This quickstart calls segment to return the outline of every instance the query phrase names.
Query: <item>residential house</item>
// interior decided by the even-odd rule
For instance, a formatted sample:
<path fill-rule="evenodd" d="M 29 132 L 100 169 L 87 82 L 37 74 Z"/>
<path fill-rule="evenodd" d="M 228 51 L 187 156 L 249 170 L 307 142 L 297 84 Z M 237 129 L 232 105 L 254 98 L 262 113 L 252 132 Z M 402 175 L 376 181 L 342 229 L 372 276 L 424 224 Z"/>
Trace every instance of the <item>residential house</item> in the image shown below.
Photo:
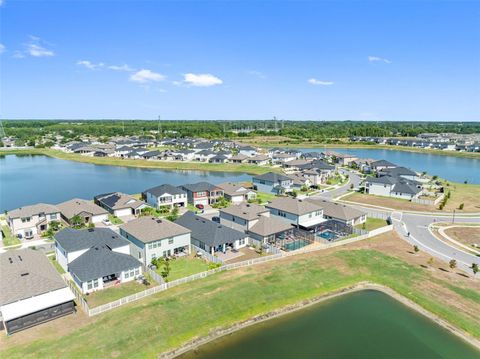
<path fill-rule="evenodd" d="M 268 217 L 263 215 L 258 217 L 258 219 L 246 232 L 252 245 L 276 244 L 278 240 L 283 240 L 292 232 L 293 228 L 292 224 L 277 217 Z"/>
<path fill-rule="evenodd" d="M 324 208 L 323 209 L 323 217 L 328 220 L 333 220 L 352 227 L 359 224 L 365 223 L 367 217 L 367 213 L 363 211 L 357 209 L 340 203 L 327 201 L 322 199 L 315 199 L 309 198 L 305 200 Z"/>
<path fill-rule="evenodd" d="M 411 200 L 413 198 L 419 197 L 423 191 L 420 183 L 414 181 L 410 181 L 400 177 L 383 176 L 379 177 L 367 177 L 365 184 L 365 190 L 366 194 L 399 198 Z"/>
<path fill-rule="evenodd" d="M 404 167 L 395 167 L 393 168 L 385 168 L 378 172 L 378 176 L 385 176 L 400 177 L 409 180 L 414 181 L 418 181 L 422 180 L 421 176 L 416 172 Z"/>
<path fill-rule="evenodd" d="M 228 157 L 224 155 L 218 154 L 214 155 L 214 156 L 209 158 L 208 162 L 211 163 L 224 163 L 228 162 Z"/>
<path fill-rule="evenodd" d="M 186 207 L 187 203 L 187 192 L 178 187 L 167 184 L 163 184 L 158 186 L 145 190 L 142 194 L 148 204 L 155 208 L 167 206 L 171 208 L 176 207 Z"/>
<path fill-rule="evenodd" d="M 66 222 L 71 225 L 72 223 L 71 221 L 74 216 L 79 216 L 84 224 L 88 224 L 92 223 L 95 224 L 100 223 L 104 220 L 108 219 L 108 212 L 103 208 L 90 201 L 76 198 L 59 204 L 57 206 L 60 211 L 62 219 Z"/>
<path fill-rule="evenodd" d="M 74 296 L 66 283 L 43 252 L 30 249 L 19 249 L 4 252 L 0 254 L 0 271 L 1 275 L 0 286 L 0 327 L 4 328 L 8 335 L 34 326 L 75 312 Z"/>
<path fill-rule="evenodd" d="M 253 186 L 257 191 L 268 193 L 283 194 L 290 191 L 293 183 L 292 179 L 284 175 L 272 172 L 270 172 L 260 175 L 256 175 L 252 177 Z"/>
<path fill-rule="evenodd" d="M 307 189 L 311 187 L 312 183 L 308 176 L 304 176 L 303 174 L 298 173 L 294 173 L 287 176 L 292 180 L 292 187 L 290 188 L 297 190 L 301 190 L 305 188 Z"/>
<path fill-rule="evenodd" d="M 246 201 L 255 199 L 257 195 L 256 192 L 238 183 L 227 182 L 218 185 L 218 187 L 222 189 L 224 193 L 224 197 L 228 200 L 235 204 L 240 203 Z"/>
<path fill-rule="evenodd" d="M 374 161 L 370 164 L 371 168 L 375 171 L 380 171 L 389 168 L 394 168 L 398 166 L 386 160 L 377 160 L 379 161 Z"/>
<path fill-rule="evenodd" d="M 189 229 L 167 220 L 148 216 L 144 216 L 129 222 L 120 226 L 120 234 L 131 242 L 131 252 L 133 256 L 147 265 L 151 264 L 152 259 L 172 256 L 190 253 L 191 235 Z"/>
<path fill-rule="evenodd" d="M 247 162 L 249 157 L 245 155 L 241 154 L 236 154 L 238 155 L 234 155 L 230 158 L 230 162 L 233 163 L 245 163 Z"/>
<path fill-rule="evenodd" d="M 257 150 L 254 147 L 250 146 L 239 146 L 238 148 L 237 146 L 238 152 L 238 154 L 241 154 L 246 156 L 249 157 L 255 156 L 257 154 Z"/>
<path fill-rule="evenodd" d="M 73 280 L 79 288 L 84 294 L 104 289 L 112 285 L 131 281 L 135 278 L 142 274 L 142 263 L 130 255 L 130 243 L 123 237 L 108 228 L 92 228 L 85 230 L 78 230 L 67 228 L 60 231 L 54 236 L 55 240 L 55 249 L 56 259 L 60 266 L 72 276 Z"/>
<path fill-rule="evenodd" d="M 228 207 L 219 210 L 220 225 L 221 224 L 231 228 L 242 231 L 247 231 L 258 222 L 259 217 L 262 216 L 270 217 L 270 211 L 263 206 L 257 204 L 251 203 L 241 203 L 243 204 L 231 205 Z"/>
<path fill-rule="evenodd" d="M 180 185 L 179 188 L 183 189 L 187 194 L 188 203 L 190 203 L 195 206 L 199 204 L 203 205 L 207 205 L 215 203 L 219 198 L 224 196 L 223 190 L 218 186 L 211 184 L 207 182 L 197 182 L 199 183 Z"/>
<path fill-rule="evenodd" d="M 204 162 L 208 162 L 211 158 L 216 156 L 216 154 L 214 151 L 210 150 L 202 150 L 200 151 L 195 153 L 195 160 L 197 161 Z"/>
<path fill-rule="evenodd" d="M 30 239 L 35 235 L 40 234 L 47 230 L 50 222 L 55 221 L 60 221 L 61 217 L 60 211 L 56 206 L 39 202 L 38 204 L 21 207 L 7 212 L 6 220 L 13 235 L 22 238 Z"/>
<path fill-rule="evenodd" d="M 295 155 L 284 153 L 278 152 L 280 153 L 274 152 L 270 155 L 272 159 L 272 164 L 277 164 L 282 165 L 287 162 L 292 161 L 296 159 Z"/>
<path fill-rule="evenodd" d="M 300 170 L 304 168 L 308 168 L 311 165 L 312 161 L 310 160 L 300 159 L 297 159 L 283 163 L 283 167 L 290 170 Z"/>
<path fill-rule="evenodd" d="M 265 155 L 257 154 L 252 157 L 248 158 L 248 163 L 250 164 L 254 164 L 260 166 L 268 165 L 270 161 L 270 159 L 269 157 Z"/>
<path fill-rule="evenodd" d="M 136 216 L 140 214 L 142 209 L 146 208 L 148 205 L 144 202 L 130 195 L 119 192 L 110 193 L 98 195 L 94 197 L 94 202 L 101 207 L 107 210 L 108 212 L 117 217 L 122 217 L 134 215 Z"/>
<path fill-rule="evenodd" d="M 226 253 L 227 250 L 235 250 L 244 247 L 248 244 L 248 236 L 243 232 L 233 229 L 196 215 L 192 212 L 189 211 L 176 220 L 175 223 L 190 230 L 191 230 L 191 241 L 193 246 L 205 251 L 213 255 L 217 252 L 221 252 Z"/>
<path fill-rule="evenodd" d="M 321 223 L 325 221 L 323 217 L 323 208 L 319 205 L 305 200 L 288 197 L 281 198 L 277 198 L 267 204 L 266 206 L 270 211 L 271 215 L 284 220 L 296 226 L 297 227 L 307 229 L 314 228 Z"/>

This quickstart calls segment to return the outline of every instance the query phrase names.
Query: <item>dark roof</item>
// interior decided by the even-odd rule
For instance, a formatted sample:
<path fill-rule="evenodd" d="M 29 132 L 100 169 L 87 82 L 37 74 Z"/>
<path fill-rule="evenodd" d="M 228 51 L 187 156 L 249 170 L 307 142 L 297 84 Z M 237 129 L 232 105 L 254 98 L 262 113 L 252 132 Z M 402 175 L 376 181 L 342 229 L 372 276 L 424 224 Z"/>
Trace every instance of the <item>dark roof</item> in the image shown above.
<path fill-rule="evenodd" d="M 179 194 L 185 194 L 187 193 L 183 190 L 175 186 L 173 186 L 169 184 L 164 184 L 145 190 L 144 193 L 149 193 L 156 197 L 160 196 L 165 193 L 174 194 L 172 195 Z"/>
<path fill-rule="evenodd" d="M 99 202 L 103 205 L 113 210 L 117 209 L 130 208 L 137 208 L 145 204 L 144 202 L 139 200 L 132 196 L 119 192 L 113 192 L 111 193 L 101 194 L 94 197 L 94 200 Z"/>
<path fill-rule="evenodd" d="M 375 168 L 376 167 L 395 167 L 396 165 L 386 160 L 379 160 L 371 163 L 371 166 Z"/>
<path fill-rule="evenodd" d="M 413 176 L 417 176 L 417 173 L 407 168 L 403 167 L 395 167 L 393 168 L 386 168 L 381 170 L 381 173 L 385 173 L 391 176 L 399 176 L 404 175 Z"/>
<path fill-rule="evenodd" d="M 237 240 L 245 238 L 247 235 L 244 233 L 198 216 L 191 212 L 187 212 L 174 222 L 191 230 L 191 237 L 206 244 L 210 247 L 214 247 L 219 245 L 233 242 Z"/>
<path fill-rule="evenodd" d="M 152 157 L 159 156 L 161 154 L 160 151 L 154 150 L 155 151 L 150 151 L 143 154 L 142 156 L 145 157 Z"/>
<path fill-rule="evenodd" d="M 141 266 L 141 262 L 129 255 L 112 251 L 107 245 L 102 244 L 100 245 L 96 245 L 73 261 L 68 265 L 69 271 L 83 282 L 89 281 L 95 279 L 128 270 L 140 267 Z"/>
<path fill-rule="evenodd" d="M 179 186 L 179 187 L 192 192 L 207 191 L 215 190 L 218 187 L 208 182 L 197 182 L 199 183 L 190 184 L 186 184 Z"/>
<path fill-rule="evenodd" d="M 217 154 L 213 151 L 209 150 L 202 150 L 197 153 L 197 154 L 201 155 L 205 155 L 205 156 L 209 155 L 213 155 Z"/>
<path fill-rule="evenodd" d="M 322 160 L 315 160 L 311 162 L 309 168 L 314 168 L 322 170 L 334 170 L 335 168 L 335 166 L 330 165 L 324 161 Z"/>
<path fill-rule="evenodd" d="M 66 228 L 55 234 L 54 238 L 62 248 L 68 252 L 73 252 L 86 249 L 98 245 L 106 244 L 111 248 L 116 248 L 129 245 L 129 242 L 124 238 L 109 228 L 94 228 L 82 230 L 77 230 L 70 228 Z"/>
<path fill-rule="evenodd" d="M 253 176 L 253 179 L 256 179 L 263 180 L 276 183 L 276 182 L 283 181 L 290 181 L 292 180 L 288 177 L 284 175 L 272 172 L 269 172 L 261 175 L 257 175 Z"/>

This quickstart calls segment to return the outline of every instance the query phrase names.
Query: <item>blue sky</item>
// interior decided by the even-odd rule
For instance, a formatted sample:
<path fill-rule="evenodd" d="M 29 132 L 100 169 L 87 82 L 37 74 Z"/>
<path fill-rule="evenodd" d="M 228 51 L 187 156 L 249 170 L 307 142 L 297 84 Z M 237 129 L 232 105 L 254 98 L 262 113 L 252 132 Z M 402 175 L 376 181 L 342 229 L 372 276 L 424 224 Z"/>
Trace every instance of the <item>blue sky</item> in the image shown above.
<path fill-rule="evenodd" d="M 26 1 L 0 0 L 0 114 L 1 118 L 57 118 L 88 119 L 107 118 L 176 119 L 268 119 L 274 116 L 291 120 L 387 120 L 480 121 L 480 3 L 451 1 L 355 2 L 237 2 L 83 1 Z"/>

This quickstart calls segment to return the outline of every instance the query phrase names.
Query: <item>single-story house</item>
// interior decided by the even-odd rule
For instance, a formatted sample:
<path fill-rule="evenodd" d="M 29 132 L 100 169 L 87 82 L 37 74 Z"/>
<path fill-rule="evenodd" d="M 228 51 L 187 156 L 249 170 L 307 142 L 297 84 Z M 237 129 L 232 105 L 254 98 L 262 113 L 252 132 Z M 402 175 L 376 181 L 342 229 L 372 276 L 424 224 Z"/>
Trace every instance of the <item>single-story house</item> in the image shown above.
<path fill-rule="evenodd" d="M 248 163 L 251 164 L 255 164 L 260 166 L 269 164 L 270 159 L 269 157 L 265 155 L 258 154 L 254 156 L 249 158 L 248 159 Z"/>
<path fill-rule="evenodd" d="M 224 155 L 220 154 L 217 154 L 212 157 L 211 156 L 208 160 L 209 163 L 224 163 L 228 162 L 228 157 Z"/>
<path fill-rule="evenodd" d="M 296 156 L 294 155 L 281 152 L 280 153 L 274 152 L 270 154 L 270 151 L 269 153 L 272 159 L 272 163 L 275 164 L 280 164 L 280 165 L 290 161 L 292 161 L 296 159 Z"/>
<path fill-rule="evenodd" d="M 168 257 L 183 253 L 190 253 L 191 235 L 189 229 L 167 220 L 148 216 L 144 216 L 120 226 L 120 234 L 131 242 L 131 252 L 133 256 L 147 265 L 155 258 Z"/>
<path fill-rule="evenodd" d="M 108 219 L 108 212 L 103 208 L 90 201 L 76 198 L 71 200 L 61 203 L 57 205 L 61 213 L 62 218 L 68 223 L 71 224 L 71 219 L 76 216 L 80 216 L 84 224 L 94 223 L 94 224 L 102 222 L 104 220 Z"/>
<path fill-rule="evenodd" d="M 293 183 L 292 179 L 284 175 L 272 172 L 270 172 L 260 175 L 256 175 L 252 177 L 252 180 L 254 188 L 255 189 L 261 192 L 269 193 L 282 194 L 290 191 Z"/>
<path fill-rule="evenodd" d="M 265 206 L 270 210 L 271 215 L 279 218 L 291 223 L 297 227 L 301 227 L 307 229 L 312 228 L 325 221 L 323 217 L 323 209 L 320 205 L 304 200 L 288 197 L 281 198 L 276 198 Z"/>
<path fill-rule="evenodd" d="M 40 234 L 47 230 L 50 222 L 55 221 L 60 221 L 61 217 L 60 210 L 54 205 L 42 203 L 22 207 L 7 212 L 6 218 L 10 229 L 13 235 L 22 238 L 30 239 L 35 235 Z"/>
<path fill-rule="evenodd" d="M 249 157 L 245 155 L 241 154 L 236 154 L 238 155 L 234 155 L 228 160 L 232 163 L 245 163 L 247 162 Z"/>
<path fill-rule="evenodd" d="M 246 232 L 248 234 L 251 244 L 276 244 L 278 240 L 284 240 L 288 234 L 292 232 L 293 228 L 292 224 L 276 217 L 259 216 L 255 224 L 249 228 Z"/>
<path fill-rule="evenodd" d="M 98 195 L 94 197 L 94 202 L 101 207 L 105 209 L 110 213 L 117 217 L 121 217 L 133 215 L 139 215 L 142 209 L 146 208 L 148 205 L 144 202 L 130 195 L 118 192 L 109 193 Z"/>
<path fill-rule="evenodd" d="M 143 192 L 143 196 L 148 204 L 155 208 L 159 208 L 165 206 L 169 206 L 170 208 L 177 207 L 185 207 L 187 204 L 187 192 L 178 187 L 167 184 L 163 184 L 158 186 L 148 189 Z"/>
<path fill-rule="evenodd" d="M 310 198 L 305 200 L 318 205 L 323 208 L 323 217 L 328 220 L 334 220 L 343 224 L 350 226 L 354 226 L 360 224 L 365 223 L 367 217 L 367 213 L 358 209 L 335 202 L 332 202 L 321 199 L 312 199 Z"/>
<path fill-rule="evenodd" d="M 74 295 L 66 283 L 47 257 L 41 252 L 30 249 L 9 250 L 0 254 L 0 271 L 1 275 L 0 286 L 0 322 L 8 335 L 22 330 L 75 312 Z"/>
<path fill-rule="evenodd" d="M 66 271 L 70 273 L 74 281 L 83 293 L 89 293 L 95 291 L 104 289 L 113 284 L 128 282 L 139 276 L 142 272 L 142 263 L 130 255 L 130 243 L 123 237 L 108 228 L 93 228 L 85 230 L 78 230 L 67 228 L 60 231 L 54 236 L 55 240 L 55 249 L 57 262 Z"/>
<path fill-rule="evenodd" d="M 238 149 L 238 154 L 241 154 L 246 156 L 249 157 L 255 156 L 257 154 L 257 150 L 254 147 L 250 146 L 240 146 L 236 149 Z"/>
<path fill-rule="evenodd" d="M 187 212 L 174 222 L 191 230 L 191 239 L 192 245 L 213 255 L 217 252 L 225 252 L 230 249 L 236 250 L 240 248 L 245 247 L 248 243 L 248 237 L 244 232 L 233 229 L 196 215 L 192 212 Z"/>
<path fill-rule="evenodd" d="M 224 197 L 228 200 L 235 204 L 236 203 L 240 203 L 246 201 L 255 199 L 257 195 L 256 192 L 237 183 L 228 182 L 217 185 L 222 189 L 224 193 Z"/>

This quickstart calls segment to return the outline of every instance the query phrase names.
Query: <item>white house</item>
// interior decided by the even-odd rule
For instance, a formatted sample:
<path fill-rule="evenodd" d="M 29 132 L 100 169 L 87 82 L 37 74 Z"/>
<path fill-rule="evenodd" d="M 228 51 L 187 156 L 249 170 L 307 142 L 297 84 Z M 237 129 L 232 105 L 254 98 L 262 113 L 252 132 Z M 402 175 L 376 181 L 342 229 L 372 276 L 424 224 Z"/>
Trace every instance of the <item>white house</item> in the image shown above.
<path fill-rule="evenodd" d="M 167 184 L 164 184 L 159 186 L 148 189 L 143 192 L 143 195 L 147 203 L 156 208 L 167 206 L 171 208 L 176 207 L 185 207 L 187 204 L 187 193 L 178 187 Z"/>
<path fill-rule="evenodd" d="M 68 223 L 70 223 L 72 218 L 76 216 L 80 216 L 85 224 L 93 223 L 94 224 L 100 223 L 104 220 L 108 219 L 108 212 L 103 208 L 95 204 L 91 201 L 76 198 L 71 200 L 61 203 L 57 205 L 61 213 L 62 218 Z"/>
<path fill-rule="evenodd" d="M 146 265 L 150 264 L 153 258 L 157 258 L 174 256 L 180 254 L 189 254 L 191 241 L 190 230 L 170 221 L 149 216 L 145 216 L 126 223 L 120 227 L 120 234 L 131 242 L 131 247 L 132 255 Z"/>
<path fill-rule="evenodd" d="M 255 199 L 257 195 L 256 192 L 246 187 L 239 184 L 230 182 L 226 182 L 218 185 L 218 187 L 222 189 L 224 193 L 224 197 L 228 200 L 235 204 L 241 203 L 246 201 Z"/>
<path fill-rule="evenodd" d="M 55 221 L 60 221 L 61 216 L 60 211 L 56 206 L 43 203 L 39 203 L 37 204 L 18 208 L 8 212 L 7 215 L 7 222 L 13 235 L 23 238 L 33 238 L 34 235 L 40 234 L 47 230 L 50 222 Z"/>
<path fill-rule="evenodd" d="M 113 284 L 128 282 L 139 276 L 142 272 L 142 267 L 141 263 L 130 255 L 130 245 L 127 240 L 110 229 L 106 228 L 93 228 L 85 230 L 75 230 L 70 228 L 66 228 L 58 232 L 55 236 L 55 246 L 56 260 L 65 271 L 70 273 L 74 281 L 83 293 L 87 293 L 103 289 Z"/>
<path fill-rule="evenodd" d="M 267 204 L 266 206 L 270 211 L 271 215 L 278 217 L 298 227 L 306 228 L 306 229 L 317 226 L 321 223 L 326 221 L 323 216 L 323 209 L 320 205 L 304 200 L 288 197 L 281 198 L 277 198 Z"/>
<path fill-rule="evenodd" d="M 135 215 L 135 216 L 140 214 L 142 209 L 146 208 L 148 205 L 144 202 L 130 195 L 118 192 L 114 192 L 112 193 L 102 194 L 94 197 L 94 202 L 101 207 L 107 210 L 107 211 L 115 216 L 120 217 Z"/>

